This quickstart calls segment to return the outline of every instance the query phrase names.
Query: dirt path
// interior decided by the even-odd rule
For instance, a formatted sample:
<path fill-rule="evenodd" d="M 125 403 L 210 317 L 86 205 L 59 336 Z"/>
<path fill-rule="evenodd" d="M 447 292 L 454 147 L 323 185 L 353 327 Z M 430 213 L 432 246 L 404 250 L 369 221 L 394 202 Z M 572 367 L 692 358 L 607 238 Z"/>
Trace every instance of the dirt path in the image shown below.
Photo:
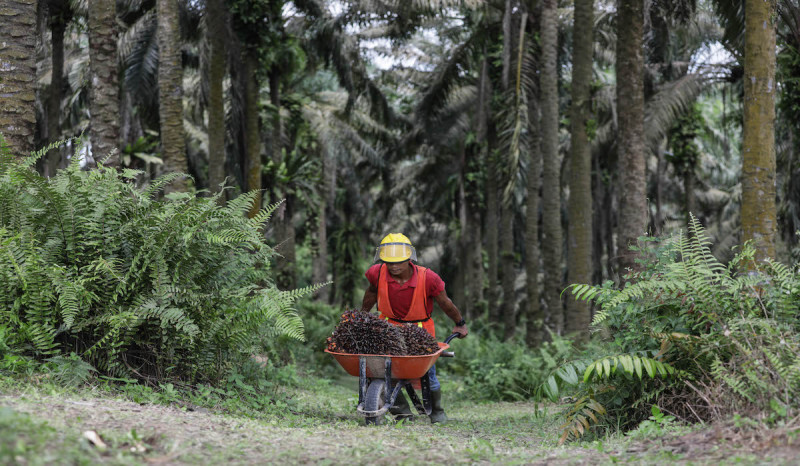
<path fill-rule="evenodd" d="M 0 395 L 0 406 L 30 419 L 32 432 L 42 431 L 42 425 L 52 428 L 41 452 L 33 458 L 16 457 L 18 463 L 58 464 L 100 461 L 121 464 L 144 463 L 181 464 L 258 464 L 271 463 L 372 464 L 489 463 L 512 464 L 595 464 L 621 461 L 642 464 L 661 464 L 668 462 L 706 464 L 734 461 L 746 464 L 794 464 L 800 457 L 800 439 L 796 438 L 797 430 L 736 432 L 735 428 L 720 426 L 690 433 L 680 437 L 634 442 L 624 438 L 591 444 L 592 448 L 555 446 L 557 423 L 526 403 L 504 403 L 462 408 L 453 423 L 445 426 L 433 426 L 420 420 L 407 424 L 364 427 L 354 415 L 332 420 L 326 411 L 342 409 L 337 406 L 312 406 L 302 422 L 283 419 L 252 420 L 217 414 L 204 410 L 193 410 L 157 405 L 146 405 L 106 398 L 16 395 Z M 85 431 L 95 431 L 108 447 L 100 451 L 83 436 Z M 16 434 L 24 436 L 25 429 L 19 428 Z"/>

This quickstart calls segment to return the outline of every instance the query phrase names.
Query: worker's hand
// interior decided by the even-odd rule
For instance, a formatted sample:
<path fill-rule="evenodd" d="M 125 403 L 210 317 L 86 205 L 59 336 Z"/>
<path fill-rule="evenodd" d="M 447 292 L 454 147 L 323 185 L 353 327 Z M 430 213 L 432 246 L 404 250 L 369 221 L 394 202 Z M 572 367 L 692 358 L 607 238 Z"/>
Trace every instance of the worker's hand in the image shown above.
<path fill-rule="evenodd" d="M 452 333 L 457 333 L 459 334 L 458 338 L 465 338 L 468 334 L 469 332 L 466 325 L 461 325 L 463 326 L 455 326 Z"/>

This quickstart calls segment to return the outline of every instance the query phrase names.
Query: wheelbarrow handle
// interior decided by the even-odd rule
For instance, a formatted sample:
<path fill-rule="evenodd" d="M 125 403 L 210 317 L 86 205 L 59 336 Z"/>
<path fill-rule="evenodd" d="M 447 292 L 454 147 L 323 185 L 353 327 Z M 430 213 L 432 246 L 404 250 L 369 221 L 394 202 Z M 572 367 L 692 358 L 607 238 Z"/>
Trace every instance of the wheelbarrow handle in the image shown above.
<path fill-rule="evenodd" d="M 460 335 L 461 334 L 457 332 L 453 332 L 444 342 L 445 344 L 449 344 L 452 340 Z"/>

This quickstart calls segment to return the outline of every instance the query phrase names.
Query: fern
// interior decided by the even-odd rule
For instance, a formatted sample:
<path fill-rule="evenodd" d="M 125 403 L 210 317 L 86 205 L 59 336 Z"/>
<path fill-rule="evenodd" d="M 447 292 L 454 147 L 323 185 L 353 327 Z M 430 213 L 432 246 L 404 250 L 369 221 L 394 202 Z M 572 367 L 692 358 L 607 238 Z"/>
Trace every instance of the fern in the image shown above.
<path fill-rule="evenodd" d="M 611 354 L 561 366 L 540 386 L 539 395 L 555 399 L 566 391 L 578 394 L 578 402 L 568 410 L 563 439 L 577 438 L 595 421 L 584 412 L 588 391 L 613 383 L 615 390 L 608 392 L 595 391 L 592 396 L 622 425 L 629 425 L 646 414 L 644 409 L 656 404 L 673 403 L 672 412 L 690 412 L 694 419 L 708 419 L 734 409 L 772 410 L 777 401 L 790 412 L 800 408 L 800 359 L 800 279 L 795 268 L 772 261 L 755 263 L 753 245 L 746 243 L 726 266 L 711 253 L 711 242 L 698 220 L 691 215 L 687 234 L 679 233 L 667 239 L 645 238 L 639 250 L 641 267 L 621 289 L 609 282 L 602 285 L 574 284 L 568 288 L 576 299 L 593 301 L 598 308 L 592 323 L 593 329 L 614 337 Z M 578 367 L 584 367 L 582 380 L 575 382 Z M 696 387 L 706 387 L 704 394 Z"/>
<path fill-rule="evenodd" d="M 278 204 L 270 205 L 251 220 L 244 216 L 254 201 L 254 193 L 245 194 L 220 207 L 218 195 L 202 198 L 180 193 L 157 199 L 159 190 L 183 174 L 168 174 L 143 187 L 135 186 L 136 171 L 100 168 L 86 172 L 75 162 L 48 180 L 32 171 L 33 157 L 18 161 L 0 149 L 0 321 L 6 322 L 5 333 L 26 354 L 44 359 L 73 352 L 102 372 L 129 377 L 156 378 L 167 376 L 214 380 L 238 361 L 246 360 L 263 338 L 303 338 L 303 322 L 291 306 L 300 297 L 316 291 L 321 284 L 293 291 L 277 291 L 271 277 L 270 261 L 275 252 L 264 242 L 262 228 Z"/>
<path fill-rule="evenodd" d="M 596 391 L 589 389 L 586 394 L 580 397 L 565 414 L 565 421 L 560 427 L 562 433 L 557 444 L 562 445 L 569 439 L 577 440 L 583 436 L 594 425 L 599 424 L 601 419 L 607 414 L 607 410 L 596 398 Z M 603 386 L 598 389 L 600 393 L 613 389 L 611 386 Z"/>

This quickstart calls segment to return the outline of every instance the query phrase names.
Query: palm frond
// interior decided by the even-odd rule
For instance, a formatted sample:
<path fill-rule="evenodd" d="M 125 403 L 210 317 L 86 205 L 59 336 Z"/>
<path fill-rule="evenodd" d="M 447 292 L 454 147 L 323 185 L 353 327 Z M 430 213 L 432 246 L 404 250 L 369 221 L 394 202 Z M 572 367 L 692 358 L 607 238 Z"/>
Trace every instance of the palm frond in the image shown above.
<path fill-rule="evenodd" d="M 464 43 L 459 45 L 448 54 L 449 58 L 437 68 L 431 81 L 422 89 L 421 96 L 415 110 L 417 119 L 424 124 L 435 118 L 436 113 L 447 101 L 452 89 L 463 82 L 464 78 L 463 70 L 469 68 L 469 60 L 475 52 L 474 48 L 477 42 L 473 33 Z"/>
<path fill-rule="evenodd" d="M 153 102 L 157 94 L 158 49 L 156 11 L 152 9 L 139 18 L 123 35 L 120 39 L 120 58 L 124 66 L 124 82 L 128 90 L 146 102 Z"/>
<path fill-rule="evenodd" d="M 652 148 L 656 146 L 667 133 L 669 129 L 680 115 L 687 111 L 697 98 L 706 88 L 710 81 L 709 77 L 705 75 L 692 73 L 662 85 L 654 96 L 646 102 L 645 113 L 645 138 Z"/>

